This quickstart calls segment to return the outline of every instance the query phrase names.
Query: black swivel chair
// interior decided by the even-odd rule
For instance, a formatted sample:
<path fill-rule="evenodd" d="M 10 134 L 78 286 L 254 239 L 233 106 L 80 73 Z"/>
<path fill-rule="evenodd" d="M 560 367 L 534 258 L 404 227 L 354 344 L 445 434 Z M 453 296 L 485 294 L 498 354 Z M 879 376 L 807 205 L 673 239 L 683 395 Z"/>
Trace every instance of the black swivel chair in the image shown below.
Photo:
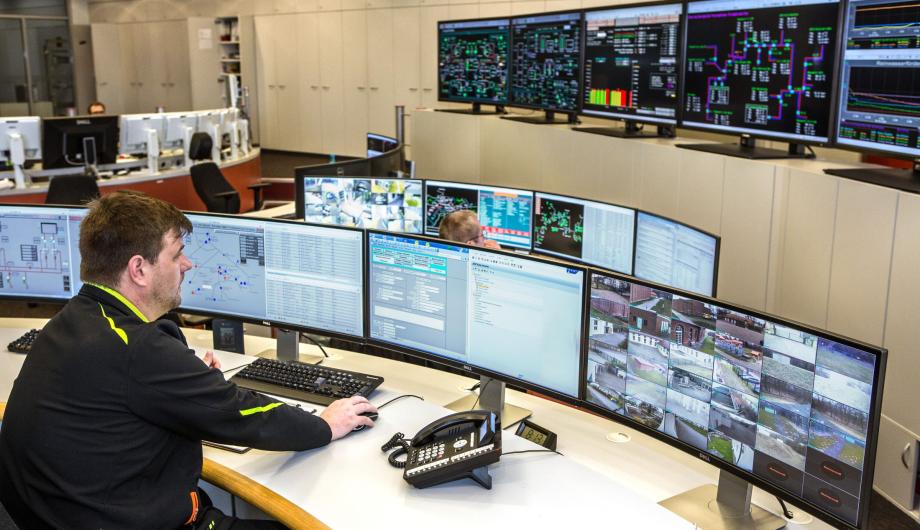
<path fill-rule="evenodd" d="M 45 200 L 45 204 L 76 205 L 82 205 L 100 196 L 100 191 L 94 176 L 79 175 L 77 176 L 61 176 L 53 177 L 50 181 L 48 190 Z"/>
<path fill-rule="evenodd" d="M 208 212 L 227 213 L 235 214 L 240 212 L 240 199 L 239 194 L 224 177 L 219 167 L 211 158 L 213 142 L 209 134 L 200 132 L 192 135 L 189 148 L 189 159 L 196 161 L 202 161 L 191 166 L 190 171 L 193 184 L 198 195 L 205 204 Z M 254 192 L 254 209 L 261 209 L 262 202 L 261 197 L 261 189 L 271 185 L 267 183 L 257 183 L 247 187 Z"/>

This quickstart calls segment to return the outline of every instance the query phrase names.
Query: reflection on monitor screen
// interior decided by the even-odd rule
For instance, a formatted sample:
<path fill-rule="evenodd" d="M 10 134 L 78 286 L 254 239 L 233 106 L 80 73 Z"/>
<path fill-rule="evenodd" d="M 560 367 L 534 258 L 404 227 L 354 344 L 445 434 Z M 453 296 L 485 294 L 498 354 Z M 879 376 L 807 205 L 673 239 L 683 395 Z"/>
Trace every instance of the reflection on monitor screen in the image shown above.
<path fill-rule="evenodd" d="M 413 233 L 422 233 L 422 180 L 325 177 L 304 177 L 304 220 L 308 222 Z"/>
<path fill-rule="evenodd" d="M 498 373 L 571 396 L 577 396 L 584 270 L 498 252 L 491 252 L 406 236 L 369 233 L 369 256 L 370 338 Z"/>
<path fill-rule="evenodd" d="M 635 276 L 655 282 L 706 295 L 713 295 L 717 262 L 717 238 L 677 222 L 639 211 L 636 234 Z"/>
<path fill-rule="evenodd" d="M 478 213 L 483 232 L 486 237 L 506 246 L 529 249 L 531 245 L 533 192 L 528 191 L 469 184 L 432 181 L 426 181 L 426 234 L 437 236 L 442 219 L 454 211 L 463 210 L 472 210 Z"/>
<path fill-rule="evenodd" d="M 502 105 L 506 103 L 508 98 L 508 80 L 510 35 L 509 31 L 510 23 L 509 19 L 457 21 L 440 22 L 438 28 L 438 52 L 439 100 L 448 101 L 489 103 Z"/>
<path fill-rule="evenodd" d="M 829 135 L 838 25 L 838 0 L 705 0 L 688 2 L 683 112 L 683 123 L 691 126 L 736 133 L 745 133 L 798 141 L 827 142 Z"/>
<path fill-rule="evenodd" d="M 535 199 L 534 251 L 574 259 L 623 273 L 632 274 L 635 210 L 607 204 L 568 197 L 537 193 Z"/>
<path fill-rule="evenodd" d="M 655 288 L 596 273 L 591 277 L 588 365 L 586 373 L 586 400 L 695 448 L 806 500 L 855 525 L 860 507 L 862 477 L 877 360 L 874 353 L 761 318 Z"/>
<path fill-rule="evenodd" d="M 845 45 L 840 88 L 837 142 L 845 145 L 886 151 L 908 157 L 920 157 L 920 13 L 915 2 L 884 0 L 851 0 L 848 5 L 844 41 Z"/>
<path fill-rule="evenodd" d="M 363 303 L 362 232 L 356 230 L 282 222 L 192 214 L 186 214 L 193 225 L 193 232 L 185 237 L 185 254 L 193 263 L 192 269 L 185 273 L 182 288 L 182 309 L 238 316 L 250 319 L 277 322 L 336 333 L 358 336 L 363 335 Z"/>
<path fill-rule="evenodd" d="M 580 76 L 581 26 L 581 12 L 572 12 L 520 17 L 512 19 L 511 85 L 510 100 L 511 105 L 553 110 L 575 112 L 578 108 Z"/>
<path fill-rule="evenodd" d="M 67 300 L 77 293 L 83 285 L 80 279 L 79 226 L 86 213 L 85 209 L 73 208 L 3 205 L 0 209 L 0 296 L 15 296 Z"/>

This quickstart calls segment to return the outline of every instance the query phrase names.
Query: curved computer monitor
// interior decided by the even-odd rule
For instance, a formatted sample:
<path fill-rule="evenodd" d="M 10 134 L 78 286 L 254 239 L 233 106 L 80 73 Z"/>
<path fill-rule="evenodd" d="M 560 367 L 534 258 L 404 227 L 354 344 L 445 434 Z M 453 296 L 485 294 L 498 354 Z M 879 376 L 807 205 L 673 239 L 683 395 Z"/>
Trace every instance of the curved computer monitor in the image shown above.
<path fill-rule="evenodd" d="M 398 145 L 383 153 L 369 158 L 368 157 L 367 162 L 369 166 L 369 175 L 385 177 L 397 177 L 404 171 L 404 146 Z"/>
<path fill-rule="evenodd" d="M 2 204 L 0 208 L 0 297 L 37 300 L 66 301 L 79 292 L 82 285 L 80 278 L 79 227 L 87 212 L 86 208 L 54 206 Z"/>
<path fill-rule="evenodd" d="M 628 274 L 632 274 L 636 210 L 630 208 L 572 197 L 540 192 L 536 192 L 534 200 L 534 227 L 533 248 L 534 252 L 577 261 L 607 268 Z"/>
<path fill-rule="evenodd" d="M 584 42 L 581 97 L 581 114 L 593 117 L 623 120 L 627 126 L 623 129 L 580 127 L 575 130 L 622 137 L 645 137 L 659 134 L 643 134 L 638 124 L 649 124 L 659 127 L 662 135 L 673 136 L 673 128 L 676 124 L 679 105 L 679 88 L 683 2 L 652 3 L 585 10 L 584 15 Z"/>
<path fill-rule="evenodd" d="M 295 178 L 299 178 L 302 176 L 331 176 L 350 177 L 367 176 L 371 174 L 370 163 L 368 159 L 355 159 L 344 161 L 317 165 L 303 166 L 295 168 Z"/>
<path fill-rule="evenodd" d="M 427 235 L 438 236 L 441 221 L 450 213 L 460 210 L 473 210 L 477 213 L 484 235 L 502 245 L 530 250 L 532 246 L 533 226 L 532 216 L 534 193 L 531 191 L 484 185 L 425 180 L 425 231 Z"/>
<path fill-rule="evenodd" d="M 721 238 L 680 222 L 645 212 L 640 210 L 637 215 L 633 275 L 639 278 L 709 296 L 715 296 L 717 287 L 719 256 Z"/>
<path fill-rule="evenodd" d="M 1 117 L 0 122 L 0 161 L 13 161 L 12 149 L 15 144 L 13 140 L 14 135 L 19 137 L 18 143 L 22 146 L 24 160 L 40 160 L 42 156 L 41 141 L 41 117 Z"/>
<path fill-rule="evenodd" d="M 466 246 L 426 237 L 367 231 L 369 339 L 379 345 L 477 374 L 492 377 L 570 401 L 578 397 L 582 346 L 582 324 L 585 269 L 520 255 Z"/>
<path fill-rule="evenodd" d="M 118 116 L 107 116 L 93 115 L 91 116 L 44 118 L 42 122 L 42 157 L 43 169 L 60 169 L 99 164 L 115 164 L 117 156 L 117 146 L 119 137 Z M 88 152 L 88 145 L 94 145 L 92 152 Z"/>
<path fill-rule="evenodd" d="M 804 144 L 827 144 L 831 136 L 830 125 L 833 114 L 840 27 L 841 2 L 837 0 L 703 0 L 687 2 L 687 9 L 681 126 L 705 131 L 741 135 L 743 144 L 691 144 L 693 149 L 749 158 L 778 158 L 792 156 L 805 156 Z M 790 142 L 790 151 L 758 149 L 753 142 L 755 137 Z"/>
<path fill-rule="evenodd" d="M 376 178 L 370 177 L 358 178 L 336 177 L 299 177 L 295 178 L 295 215 L 307 222 L 378 229 L 399 232 L 422 233 L 423 191 L 422 180 Z"/>
<path fill-rule="evenodd" d="M 836 526 L 866 529 L 887 351 L 820 330 L 702 296 L 602 270 L 592 270 L 590 281 L 590 311 L 587 323 L 588 349 L 585 377 L 585 402 L 590 409 L 625 423 L 734 474 L 755 485 L 788 500 Z"/>
<path fill-rule="evenodd" d="M 193 268 L 185 273 L 181 289 L 181 311 L 222 316 L 351 339 L 362 338 L 364 333 L 363 289 L 364 285 L 364 231 L 344 227 L 324 226 L 272 219 L 186 212 L 194 231 L 186 236 L 184 253 L 193 262 Z"/>
<path fill-rule="evenodd" d="M 511 45 L 510 18 L 504 18 L 442 21 L 438 23 L 438 100 L 446 102 L 471 103 L 475 106 L 471 112 L 479 112 L 482 104 L 493 105 L 500 108 L 508 103 L 509 93 L 510 59 Z"/>

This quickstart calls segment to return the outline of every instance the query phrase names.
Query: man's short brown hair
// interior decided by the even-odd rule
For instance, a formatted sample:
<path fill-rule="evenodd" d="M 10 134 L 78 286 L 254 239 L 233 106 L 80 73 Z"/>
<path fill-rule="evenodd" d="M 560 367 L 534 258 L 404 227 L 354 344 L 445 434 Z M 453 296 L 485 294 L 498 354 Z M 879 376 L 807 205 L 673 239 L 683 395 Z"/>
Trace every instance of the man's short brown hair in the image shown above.
<path fill-rule="evenodd" d="M 456 242 L 465 243 L 477 238 L 481 233 L 481 228 L 479 222 L 477 212 L 470 210 L 459 210 L 451 213 L 444 217 L 439 226 L 439 238 Z"/>
<path fill-rule="evenodd" d="M 89 211 L 80 228 L 79 248 L 81 256 L 80 276 L 83 281 L 96 283 L 111 287 L 116 287 L 131 257 L 139 255 L 151 263 L 155 263 L 164 245 L 163 237 L 172 231 L 180 238 L 193 231 L 191 223 L 174 205 L 138 192 L 123 190 L 104 195 L 89 203 Z"/>

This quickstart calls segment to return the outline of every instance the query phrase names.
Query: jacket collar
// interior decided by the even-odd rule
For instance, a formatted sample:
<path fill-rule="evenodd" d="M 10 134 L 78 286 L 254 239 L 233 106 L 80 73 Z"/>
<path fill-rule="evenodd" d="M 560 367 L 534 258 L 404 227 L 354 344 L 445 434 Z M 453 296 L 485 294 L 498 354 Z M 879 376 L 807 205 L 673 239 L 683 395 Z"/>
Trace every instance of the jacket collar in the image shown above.
<path fill-rule="evenodd" d="M 120 306 L 126 314 L 133 314 L 143 322 L 148 323 L 149 319 L 129 300 L 116 290 L 102 285 L 89 282 L 85 282 L 81 290 L 81 294 L 85 294 L 99 301 L 104 301 L 114 306 Z"/>

